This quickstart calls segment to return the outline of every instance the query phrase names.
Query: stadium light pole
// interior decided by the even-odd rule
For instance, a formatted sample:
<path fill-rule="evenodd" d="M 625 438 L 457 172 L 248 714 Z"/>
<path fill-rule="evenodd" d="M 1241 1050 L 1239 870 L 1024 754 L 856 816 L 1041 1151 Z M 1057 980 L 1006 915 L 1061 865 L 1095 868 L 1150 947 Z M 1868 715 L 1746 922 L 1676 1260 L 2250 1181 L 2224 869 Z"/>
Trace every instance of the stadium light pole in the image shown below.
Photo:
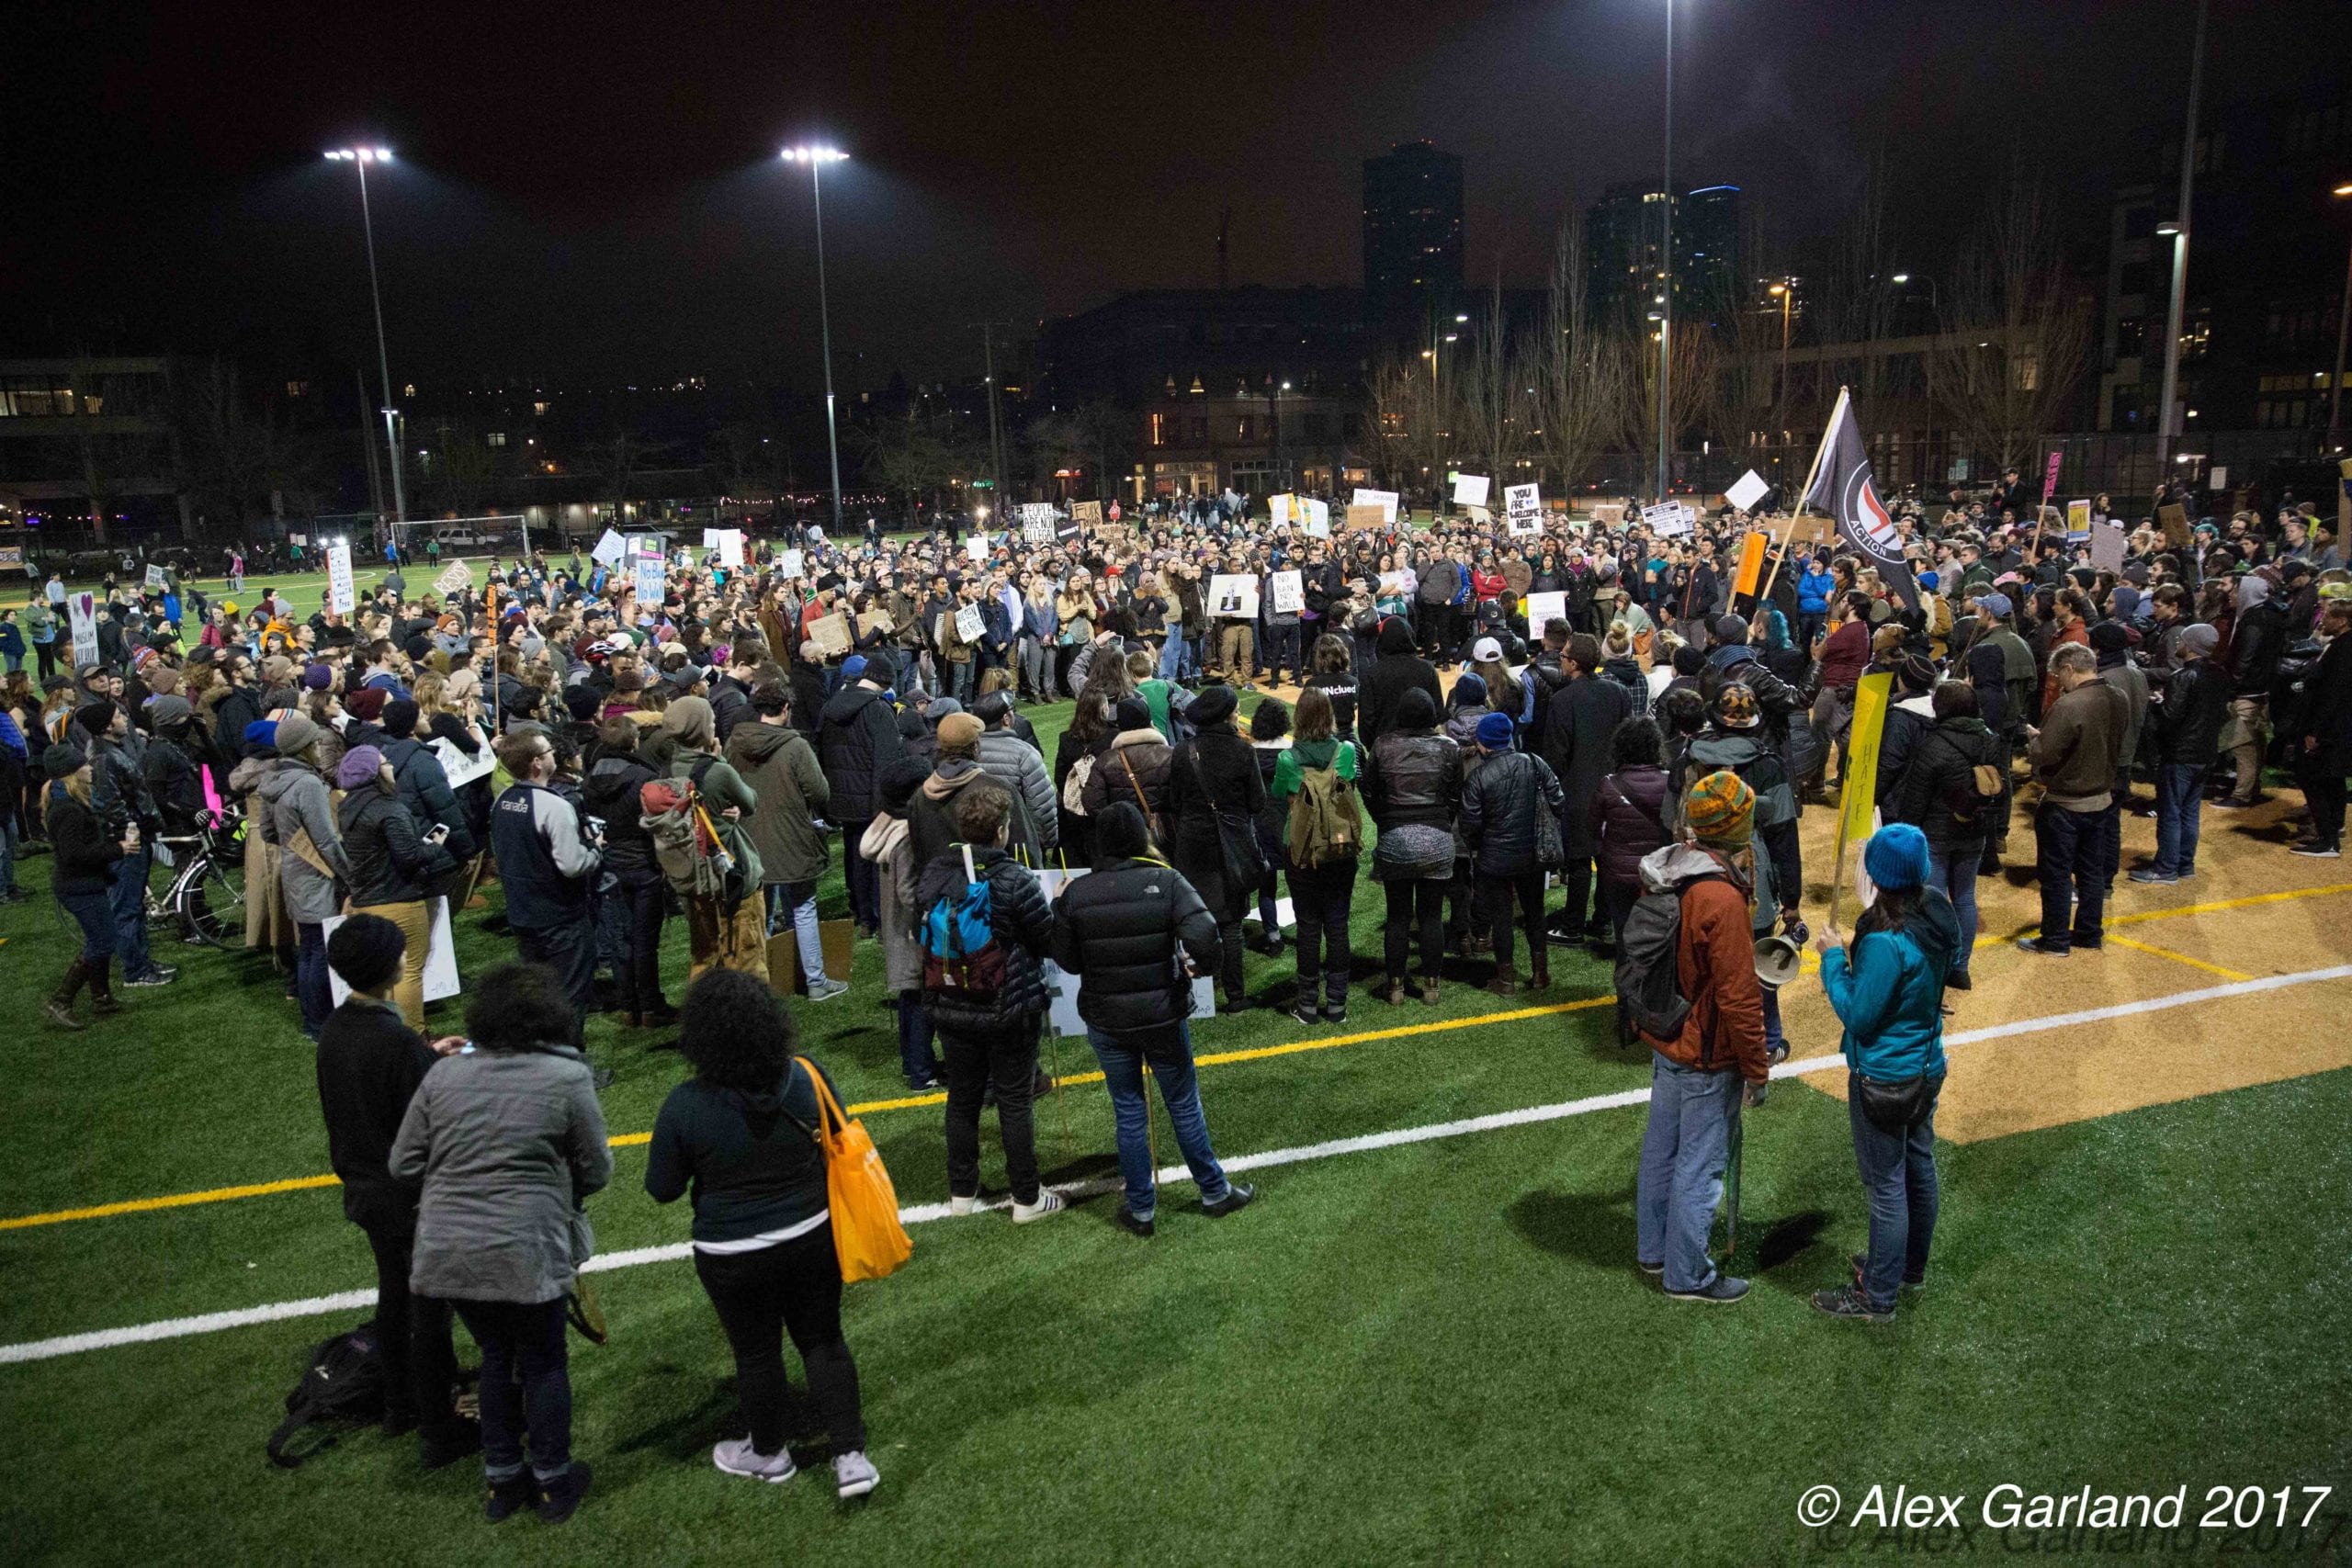
<path fill-rule="evenodd" d="M 1661 260 L 1658 298 L 1659 349 L 1657 411 L 1657 500 L 1666 500 L 1669 485 L 1669 407 L 1672 270 L 1672 94 L 1673 0 L 1665 0 L 1666 19 Z"/>
<path fill-rule="evenodd" d="M 2352 252 L 2348 252 L 2345 289 L 2339 308 L 2338 331 L 2331 388 L 2328 441 L 2331 452 L 2338 449 L 2341 426 L 2342 395 L 2346 376 L 2347 328 L 2352 328 Z M 2337 198 L 2352 197 L 2352 180 L 2335 185 L 2331 195 Z"/>
<path fill-rule="evenodd" d="M 372 218 L 368 200 L 366 170 L 372 164 L 390 164 L 394 156 L 388 147 L 370 145 L 328 150 L 323 156 L 329 161 L 351 164 L 356 169 L 375 326 L 379 344 L 379 367 L 384 400 L 380 412 L 386 423 L 395 518 L 394 541 L 398 544 L 398 526 L 405 522 L 403 468 L 398 423 L 399 411 L 394 404 L 372 232 Z"/>
<path fill-rule="evenodd" d="M 2187 104 L 2187 117 L 2180 153 L 2180 172 L 2176 219 L 2157 226 L 2156 233 L 2172 237 L 2174 243 L 2155 454 L 2155 478 L 2159 491 L 2167 481 L 2171 444 L 2175 430 L 2175 406 L 2177 394 L 2180 340 L 2184 323 L 2186 276 L 2188 259 L 2194 170 L 2199 135 L 2199 107 L 2207 12 L 2207 0 L 2199 1 Z"/>
<path fill-rule="evenodd" d="M 811 175 L 820 313 L 820 338 L 824 364 L 825 400 L 831 480 L 833 536 L 841 536 L 842 526 L 842 502 L 838 455 L 835 401 L 830 354 L 829 305 L 827 301 L 821 219 L 821 169 L 828 164 L 848 160 L 848 153 L 829 146 L 797 146 L 783 149 L 779 156 L 786 162 L 806 164 Z"/>

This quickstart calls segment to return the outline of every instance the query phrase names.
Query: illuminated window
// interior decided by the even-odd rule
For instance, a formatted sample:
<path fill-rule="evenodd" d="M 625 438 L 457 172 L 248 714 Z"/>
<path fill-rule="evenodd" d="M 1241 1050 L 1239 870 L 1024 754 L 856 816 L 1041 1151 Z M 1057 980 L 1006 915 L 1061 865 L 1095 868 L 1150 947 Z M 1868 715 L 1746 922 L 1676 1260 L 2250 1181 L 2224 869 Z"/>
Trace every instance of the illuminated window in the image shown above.
<path fill-rule="evenodd" d="M 508 443 L 507 434 L 502 431 L 487 433 L 487 445 L 492 447 L 504 447 Z"/>
<path fill-rule="evenodd" d="M 286 395 L 290 399 L 297 399 L 309 395 L 310 384 L 307 380 L 288 380 L 286 384 Z"/>
<path fill-rule="evenodd" d="M 535 415 L 543 417 L 548 413 L 549 404 L 544 400 L 534 401 L 533 407 Z"/>

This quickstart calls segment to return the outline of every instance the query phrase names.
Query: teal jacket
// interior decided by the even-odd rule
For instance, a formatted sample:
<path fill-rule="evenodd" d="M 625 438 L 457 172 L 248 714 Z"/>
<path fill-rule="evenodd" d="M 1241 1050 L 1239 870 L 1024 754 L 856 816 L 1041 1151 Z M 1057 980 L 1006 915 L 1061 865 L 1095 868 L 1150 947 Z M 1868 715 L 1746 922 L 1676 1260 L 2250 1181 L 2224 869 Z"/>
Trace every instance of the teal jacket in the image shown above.
<path fill-rule="evenodd" d="M 1941 999 L 1957 934 L 1956 920 L 1948 932 L 1937 914 L 1949 918 L 1949 902 L 1931 897 L 1918 919 L 1903 931 L 1872 931 L 1857 938 L 1850 949 L 1831 949 L 1824 957 L 1821 975 L 1830 1003 L 1844 1027 L 1840 1048 L 1849 1069 L 1873 1081 L 1886 1084 L 1918 1076 L 1941 1077 L 1946 1069 L 1941 1036 Z"/>

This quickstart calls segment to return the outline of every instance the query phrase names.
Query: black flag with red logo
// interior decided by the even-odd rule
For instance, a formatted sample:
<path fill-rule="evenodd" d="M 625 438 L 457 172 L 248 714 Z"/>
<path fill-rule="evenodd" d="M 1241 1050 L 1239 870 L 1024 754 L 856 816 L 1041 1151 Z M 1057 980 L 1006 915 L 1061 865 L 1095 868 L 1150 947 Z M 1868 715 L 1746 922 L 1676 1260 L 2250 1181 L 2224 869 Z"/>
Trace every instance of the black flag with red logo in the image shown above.
<path fill-rule="evenodd" d="M 1875 491 L 1873 476 L 1848 394 L 1842 389 L 1816 461 L 1815 477 L 1804 502 L 1835 518 L 1839 537 L 1877 570 L 1880 577 L 1913 611 L 1918 608 L 1917 588 L 1904 552 L 1904 541 Z"/>

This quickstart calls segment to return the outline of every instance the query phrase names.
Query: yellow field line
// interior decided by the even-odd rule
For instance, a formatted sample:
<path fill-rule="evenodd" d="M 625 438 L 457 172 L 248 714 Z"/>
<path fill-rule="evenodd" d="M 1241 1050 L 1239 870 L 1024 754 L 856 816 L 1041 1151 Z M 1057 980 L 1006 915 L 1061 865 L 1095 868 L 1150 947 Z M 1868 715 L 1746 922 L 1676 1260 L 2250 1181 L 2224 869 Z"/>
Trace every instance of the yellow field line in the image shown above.
<path fill-rule="evenodd" d="M 2115 945 L 2159 957 L 2211 973 L 2233 981 L 2245 981 L 2254 977 L 2249 974 L 2164 948 L 2123 937 L 2109 934 L 2103 940 Z"/>
<path fill-rule="evenodd" d="M 1325 1038 L 1312 1038 L 1278 1044 L 1197 1055 L 1196 1066 L 1226 1065 L 1332 1049 L 1354 1044 L 1523 1021 L 1613 1005 L 1612 997 L 1599 997 Z M 0 1232 L 220 1202 L 338 1185 L 338 1179 L 330 1174 L 117 1201 L 95 1206 L 0 1218 Z M 2137 923 L 2351 892 L 2352 883 L 2272 893 L 2110 918 L 2107 924 Z M 851 1115 L 861 1115 L 944 1104 L 945 1094 L 927 1094 L 858 1103 L 846 1108 Z M 2170 952 L 2147 950 L 2238 980 L 2246 976 Z M 650 1142 L 650 1132 L 616 1134 L 608 1140 L 612 1147 L 639 1147 Z M 1056 1081 L 1065 1087 L 1102 1082 L 1102 1072 L 1065 1075 Z M 1977 946 L 1991 945 L 2009 939 L 1981 935 Z M 2118 938 L 2120 945 L 2141 946 Z"/>

